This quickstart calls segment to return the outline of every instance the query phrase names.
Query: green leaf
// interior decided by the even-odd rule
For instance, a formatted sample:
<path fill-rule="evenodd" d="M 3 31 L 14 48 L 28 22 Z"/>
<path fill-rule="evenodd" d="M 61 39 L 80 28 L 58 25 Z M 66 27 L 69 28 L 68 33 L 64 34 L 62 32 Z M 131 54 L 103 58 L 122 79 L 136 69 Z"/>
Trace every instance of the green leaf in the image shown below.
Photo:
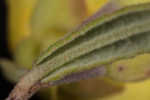
<path fill-rule="evenodd" d="M 58 80 L 69 74 L 79 72 L 90 69 L 107 64 L 120 59 L 125 59 L 143 53 L 149 52 L 149 36 L 150 28 L 149 30 L 150 22 L 150 9 L 149 4 L 143 4 L 145 5 L 141 5 L 124 8 L 115 12 L 111 14 L 105 15 L 98 18 L 85 25 L 79 29 L 72 32 L 59 41 L 58 41 L 53 45 L 49 47 L 47 51 L 46 51 L 40 56 L 35 65 L 36 66 L 40 66 L 44 72 L 45 75 L 43 77 L 42 82 L 47 82 L 55 80 Z"/>

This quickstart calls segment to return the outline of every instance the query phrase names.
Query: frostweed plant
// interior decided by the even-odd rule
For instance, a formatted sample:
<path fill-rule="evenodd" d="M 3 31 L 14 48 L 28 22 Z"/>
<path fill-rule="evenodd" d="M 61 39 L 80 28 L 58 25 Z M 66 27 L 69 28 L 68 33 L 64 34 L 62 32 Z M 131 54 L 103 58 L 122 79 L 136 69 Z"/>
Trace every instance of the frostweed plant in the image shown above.
<path fill-rule="evenodd" d="M 149 69 L 149 66 L 145 66 L 139 70 L 135 68 L 131 68 L 125 69 L 121 67 L 114 67 L 106 66 L 113 62 L 124 59 L 129 59 L 137 56 L 142 54 L 146 54 L 150 52 L 150 5 L 149 3 L 134 5 L 123 8 L 113 2 L 109 2 L 100 10 L 96 14 L 92 16 L 82 24 L 74 30 L 66 35 L 61 39 L 53 44 L 49 46 L 49 48 L 42 53 L 33 64 L 32 70 L 26 73 L 20 80 L 12 91 L 9 96 L 6 100 L 27 100 L 36 92 L 40 89 L 44 87 L 51 87 L 55 85 L 58 85 L 66 83 L 75 82 L 81 80 L 86 79 L 97 76 L 104 76 L 112 78 L 113 80 L 122 81 L 133 81 L 142 80 L 147 78 L 150 76 L 144 71 Z M 123 70 L 127 70 L 126 72 L 133 70 L 137 71 L 136 74 L 129 75 L 125 73 L 119 73 Z M 121 78 L 118 76 L 123 76 Z"/>

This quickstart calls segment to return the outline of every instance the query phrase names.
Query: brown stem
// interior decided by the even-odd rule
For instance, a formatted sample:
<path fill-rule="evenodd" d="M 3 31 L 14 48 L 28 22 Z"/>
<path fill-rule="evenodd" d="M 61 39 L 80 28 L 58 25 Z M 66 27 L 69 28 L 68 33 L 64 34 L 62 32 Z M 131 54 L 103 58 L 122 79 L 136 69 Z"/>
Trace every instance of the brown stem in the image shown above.
<path fill-rule="evenodd" d="M 45 74 L 44 72 L 46 71 L 41 71 L 40 67 L 37 68 L 35 68 L 29 72 L 22 78 L 21 79 L 12 91 L 9 96 L 6 100 L 28 100 L 33 94 L 39 90 L 42 86 L 39 81 L 40 81 L 40 80 Z"/>
<path fill-rule="evenodd" d="M 8 98 L 5 100 L 27 100 L 41 88 L 39 84 L 37 84 L 32 87 L 27 89 L 23 88 L 18 84 L 13 90 L 10 94 Z"/>
<path fill-rule="evenodd" d="M 5 100 L 27 100 L 31 97 L 39 90 L 42 88 L 48 87 L 51 85 L 49 84 L 43 84 L 37 83 L 39 84 L 35 84 L 34 86 L 27 90 L 27 89 L 23 91 L 18 84 L 10 94 L 8 98 Z"/>
<path fill-rule="evenodd" d="M 29 72 L 23 77 L 21 79 L 12 91 L 9 96 L 6 100 L 27 100 L 40 89 L 40 88 L 49 86 L 51 84 L 41 84 L 39 81 L 43 78 L 41 77 L 45 76 L 45 70 L 41 70 L 40 67 L 41 69 L 40 65 L 39 67 L 32 68 L 34 69 Z"/>

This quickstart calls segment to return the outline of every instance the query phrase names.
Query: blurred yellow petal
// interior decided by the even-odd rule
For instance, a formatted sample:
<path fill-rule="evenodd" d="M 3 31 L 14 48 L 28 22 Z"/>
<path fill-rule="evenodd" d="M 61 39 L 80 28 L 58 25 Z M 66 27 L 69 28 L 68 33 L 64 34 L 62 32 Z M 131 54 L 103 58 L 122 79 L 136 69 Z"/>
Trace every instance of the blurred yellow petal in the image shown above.
<path fill-rule="evenodd" d="M 113 0 L 120 4 L 124 6 L 132 5 L 141 3 L 145 3 L 150 2 L 150 0 Z"/>
<path fill-rule="evenodd" d="M 60 99 L 58 100 L 70 100 L 68 99 L 75 100 L 95 100 L 99 98 L 103 98 L 113 95 L 117 94 L 123 91 L 124 91 L 124 85 L 113 81 L 106 78 L 96 77 L 98 78 L 87 79 L 89 80 L 83 80 L 78 82 L 62 85 L 59 89 L 58 94 L 59 92 L 59 97 Z"/>
<path fill-rule="evenodd" d="M 136 57 L 125 60 L 115 61 L 117 62 L 112 63 L 112 64 L 107 66 L 108 68 L 108 76 L 115 80 L 124 81 L 133 81 L 133 79 L 136 81 L 140 79 L 140 80 L 142 79 L 146 79 L 144 78 L 150 77 L 150 54 L 141 54 L 143 55 L 136 56 Z"/>
<path fill-rule="evenodd" d="M 88 15 L 92 15 L 93 14 L 100 8 L 106 4 L 109 0 L 85 0 L 86 2 L 86 6 L 88 10 L 87 13 L 88 11 Z"/>
<path fill-rule="evenodd" d="M 30 32 L 30 28 L 29 21 L 31 17 L 31 15 L 33 11 L 33 9 L 36 3 L 36 0 L 9 0 L 7 1 L 8 9 L 8 31 L 9 33 L 8 35 L 8 39 L 9 47 L 12 49 L 10 50 L 14 50 L 19 42 L 28 36 L 29 36 Z"/>
<path fill-rule="evenodd" d="M 10 46 L 14 48 L 14 57 L 17 63 L 26 68 L 31 68 L 31 64 L 44 48 L 46 48 L 51 44 L 62 37 L 70 30 L 80 23 L 83 19 L 83 18 L 86 14 L 84 13 L 85 9 L 82 9 L 84 2 L 79 0 L 37 0 L 39 2 L 36 2 L 36 0 L 28 1 L 24 0 L 17 0 L 14 2 L 10 2 L 12 7 L 10 9 L 10 13 L 9 18 L 10 16 L 9 25 L 9 42 Z M 39 48 L 38 49 L 38 50 L 35 49 Z"/>
<path fill-rule="evenodd" d="M 31 23 L 32 21 L 32 31 L 35 36 L 39 38 L 41 35 L 50 34 L 54 34 L 50 31 L 53 30 L 63 30 L 63 33 L 61 32 L 58 34 L 64 34 L 73 28 L 81 22 L 81 18 L 84 14 L 85 10 L 81 8 L 84 7 L 82 4 L 81 0 L 48 0 L 39 0 L 35 9 L 35 13 L 34 11 Z M 57 35 L 56 32 L 55 34 Z M 78 10 L 77 8 L 78 6 Z"/>
<path fill-rule="evenodd" d="M 104 98 L 96 99 L 97 100 L 150 100 L 150 94 L 149 96 L 150 90 L 150 80 L 147 80 L 147 81 L 135 83 L 129 83 L 125 85 L 125 87 L 124 91 L 121 92 L 117 94 L 109 96 Z"/>

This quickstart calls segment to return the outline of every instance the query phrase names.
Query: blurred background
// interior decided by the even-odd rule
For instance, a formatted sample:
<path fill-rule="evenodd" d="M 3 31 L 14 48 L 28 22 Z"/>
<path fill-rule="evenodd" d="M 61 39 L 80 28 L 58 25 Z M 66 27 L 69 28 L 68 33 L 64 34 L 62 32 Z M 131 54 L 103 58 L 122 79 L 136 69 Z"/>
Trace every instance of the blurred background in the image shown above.
<path fill-rule="evenodd" d="M 3 57 L 10 59 L 12 59 L 12 57 L 11 53 L 8 48 L 8 37 L 7 39 L 8 35 L 7 26 L 7 22 L 8 14 L 7 16 L 8 10 L 8 8 L 7 8 L 5 0 L 0 0 L 0 58 L 5 58 Z M 13 88 L 13 84 L 5 78 L 1 71 L 1 68 L 0 71 L 0 100 L 4 100 L 8 95 Z M 34 96 L 30 99 L 33 100 L 38 100 L 38 96 Z"/>
<path fill-rule="evenodd" d="M 11 55 L 8 49 L 7 40 L 7 32 L 6 28 L 7 14 L 7 9 L 6 4 L 4 0 L 0 0 L 0 58 L 2 57 L 11 58 Z M 7 98 L 6 97 L 12 88 L 13 86 L 11 83 L 6 80 L 2 74 L 1 69 L 0 72 L 0 92 L 1 90 L 0 95 L 0 100 L 5 99 L 3 98 Z"/>
<path fill-rule="evenodd" d="M 10 50 L 8 48 L 8 37 L 7 39 L 8 36 L 7 23 L 8 19 L 7 21 L 8 15 L 8 7 L 6 5 L 6 1 L 4 0 L 0 0 L 0 58 L 5 58 L 3 57 L 10 59 L 12 59 L 12 56 Z M 8 95 L 13 88 L 13 84 L 5 78 L 1 71 L 1 68 L 0 71 L 0 100 L 4 100 Z M 30 99 L 32 100 L 38 100 L 38 98 L 39 97 L 35 96 Z"/>
<path fill-rule="evenodd" d="M 10 50 L 8 48 L 8 40 L 7 36 L 8 37 L 7 23 L 8 19 L 7 21 L 8 15 L 8 7 L 6 5 L 6 1 L 4 0 L 0 0 L 0 58 L 5 58 L 12 59 L 12 56 Z M 0 100 L 4 100 L 8 95 L 13 88 L 14 85 L 9 81 L 5 78 L 1 71 L 1 68 L 0 70 Z M 38 100 L 38 96 L 34 96 L 30 99 L 33 100 Z"/>

